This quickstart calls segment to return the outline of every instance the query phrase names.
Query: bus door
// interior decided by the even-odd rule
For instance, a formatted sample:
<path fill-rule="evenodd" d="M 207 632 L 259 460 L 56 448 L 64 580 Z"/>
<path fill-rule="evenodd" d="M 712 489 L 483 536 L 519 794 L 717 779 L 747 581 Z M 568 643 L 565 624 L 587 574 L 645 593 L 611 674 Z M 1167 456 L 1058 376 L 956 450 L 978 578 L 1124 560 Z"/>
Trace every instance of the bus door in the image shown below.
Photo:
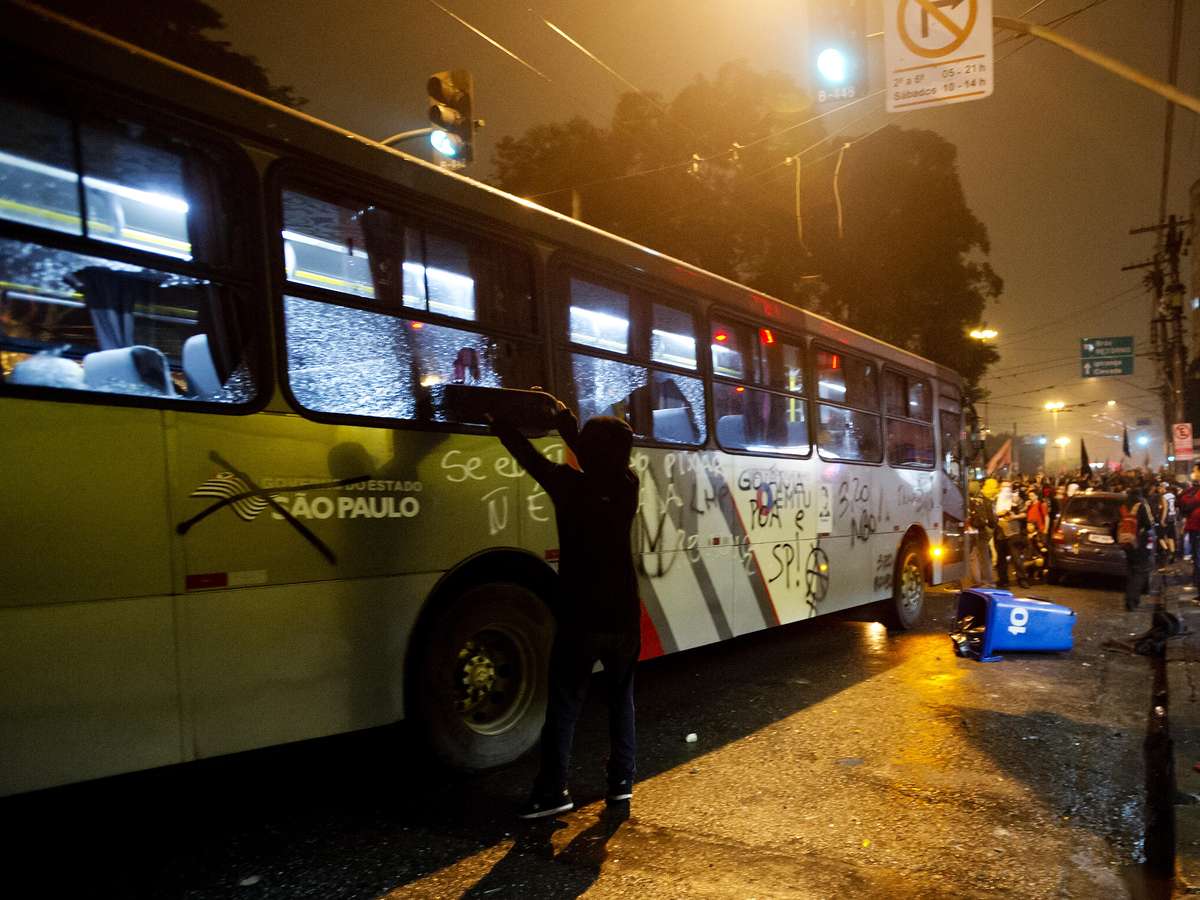
<path fill-rule="evenodd" d="M 965 575 L 966 566 L 964 534 L 967 508 L 962 451 L 962 415 L 960 403 L 943 396 L 939 405 L 940 464 L 942 531 L 943 552 L 940 577 L 935 571 L 935 581 L 945 582 L 960 579 Z"/>

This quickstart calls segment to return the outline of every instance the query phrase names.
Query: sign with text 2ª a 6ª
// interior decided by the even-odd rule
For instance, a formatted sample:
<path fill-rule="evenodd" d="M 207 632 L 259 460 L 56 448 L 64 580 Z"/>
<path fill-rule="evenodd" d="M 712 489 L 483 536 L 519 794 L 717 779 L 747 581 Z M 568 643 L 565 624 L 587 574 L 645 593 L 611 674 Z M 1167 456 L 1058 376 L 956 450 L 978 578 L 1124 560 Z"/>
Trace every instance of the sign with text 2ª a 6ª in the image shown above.
<path fill-rule="evenodd" d="M 1121 376 L 1133 374 L 1134 364 L 1134 339 L 1131 335 L 1120 337 L 1090 338 L 1081 339 L 1081 377 Z"/>
<path fill-rule="evenodd" d="M 994 86 L 992 0 L 885 0 L 884 23 L 887 112 L 898 112 L 981 99 L 991 95 Z"/>

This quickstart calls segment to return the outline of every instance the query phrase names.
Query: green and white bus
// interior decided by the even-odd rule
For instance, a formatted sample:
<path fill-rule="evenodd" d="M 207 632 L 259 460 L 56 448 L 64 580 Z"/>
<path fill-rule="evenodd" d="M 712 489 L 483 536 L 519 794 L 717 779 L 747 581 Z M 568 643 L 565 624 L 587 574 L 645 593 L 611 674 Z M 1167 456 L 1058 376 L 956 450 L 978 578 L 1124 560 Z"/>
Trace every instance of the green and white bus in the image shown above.
<path fill-rule="evenodd" d="M 412 719 L 441 758 L 468 769 L 500 764 L 528 750 L 539 733 L 556 588 L 553 506 L 483 426 L 454 421 L 444 397 L 478 388 L 543 388 L 587 416 L 621 415 L 634 427 L 641 499 L 632 542 L 640 573 L 645 658 L 870 603 L 900 628 L 920 616 L 926 583 L 958 578 L 962 567 L 961 379 L 946 368 L 828 320 L 19 3 L 5 6 L 0 145 L 0 482 L 5 503 L 0 572 L 0 792 L 8 794 Z M 538 446 L 556 460 L 565 450 L 552 434 Z"/>

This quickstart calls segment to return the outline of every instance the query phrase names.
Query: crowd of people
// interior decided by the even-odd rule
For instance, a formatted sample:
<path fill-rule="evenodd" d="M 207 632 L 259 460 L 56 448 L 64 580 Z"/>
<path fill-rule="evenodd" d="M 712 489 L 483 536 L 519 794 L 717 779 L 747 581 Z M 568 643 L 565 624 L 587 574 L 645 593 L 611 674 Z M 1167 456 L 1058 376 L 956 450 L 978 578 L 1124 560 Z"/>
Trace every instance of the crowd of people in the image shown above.
<path fill-rule="evenodd" d="M 1103 491 L 1123 494 L 1118 517 L 1112 524 L 1112 539 L 1124 549 L 1129 565 L 1125 605 L 1132 610 L 1147 591 L 1151 568 L 1183 558 L 1193 561 L 1193 580 L 1200 589 L 1200 476 L 1200 466 L 1188 478 L 1141 469 L 1054 477 L 1041 475 L 969 482 L 968 525 L 972 540 L 969 577 L 974 583 L 1007 588 L 1013 579 L 1022 587 L 1051 576 L 1051 544 L 1068 498 L 1081 491 Z"/>

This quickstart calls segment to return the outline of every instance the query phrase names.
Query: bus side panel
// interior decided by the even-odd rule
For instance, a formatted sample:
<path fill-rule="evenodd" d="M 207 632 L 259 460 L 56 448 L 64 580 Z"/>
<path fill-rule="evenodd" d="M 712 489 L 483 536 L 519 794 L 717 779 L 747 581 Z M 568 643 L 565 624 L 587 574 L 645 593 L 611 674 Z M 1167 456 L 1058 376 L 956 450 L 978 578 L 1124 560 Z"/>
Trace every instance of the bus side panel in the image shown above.
<path fill-rule="evenodd" d="M 315 422 L 292 415 L 268 414 L 237 418 L 179 414 L 173 430 L 172 478 L 177 519 L 193 523 L 179 539 L 187 569 L 177 577 L 177 592 L 197 585 L 238 587 L 446 571 L 470 555 L 497 546 L 521 546 L 529 541 L 538 557 L 556 545 L 551 504 L 494 438 L 483 435 L 441 434 Z M 271 499 L 243 496 L 254 489 L 273 492 Z M 561 457 L 561 443 L 550 442 L 543 451 Z M 218 507 L 229 494 L 245 499 Z"/>
<path fill-rule="evenodd" d="M 0 447 L 5 463 L 0 468 L 0 492 L 6 503 L 4 551 L 0 556 L 0 606 L 43 604 L 170 593 L 171 565 L 167 518 L 166 484 L 161 411 L 74 403 L 6 399 L 0 402 L 3 431 Z"/>
<path fill-rule="evenodd" d="M 729 534 L 716 498 L 717 493 L 703 467 L 703 453 L 661 450 L 637 450 L 632 461 L 640 479 L 639 509 L 634 524 L 635 559 L 639 569 L 639 592 L 664 652 L 697 647 L 734 636 L 735 604 L 728 539 L 713 551 L 711 534 Z"/>
<path fill-rule="evenodd" d="M 188 645 L 186 683 L 190 685 L 188 703 L 194 735 L 194 756 L 205 757 L 387 724 L 403 717 L 403 677 L 408 640 L 422 604 L 437 581 L 435 574 L 403 577 L 371 578 L 193 593 L 182 600 L 184 631 Z"/>
<path fill-rule="evenodd" d="M 145 598 L 0 610 L 0 795 L 174 763 L 182 760 L 173 604 L 170 597 Z"/>

